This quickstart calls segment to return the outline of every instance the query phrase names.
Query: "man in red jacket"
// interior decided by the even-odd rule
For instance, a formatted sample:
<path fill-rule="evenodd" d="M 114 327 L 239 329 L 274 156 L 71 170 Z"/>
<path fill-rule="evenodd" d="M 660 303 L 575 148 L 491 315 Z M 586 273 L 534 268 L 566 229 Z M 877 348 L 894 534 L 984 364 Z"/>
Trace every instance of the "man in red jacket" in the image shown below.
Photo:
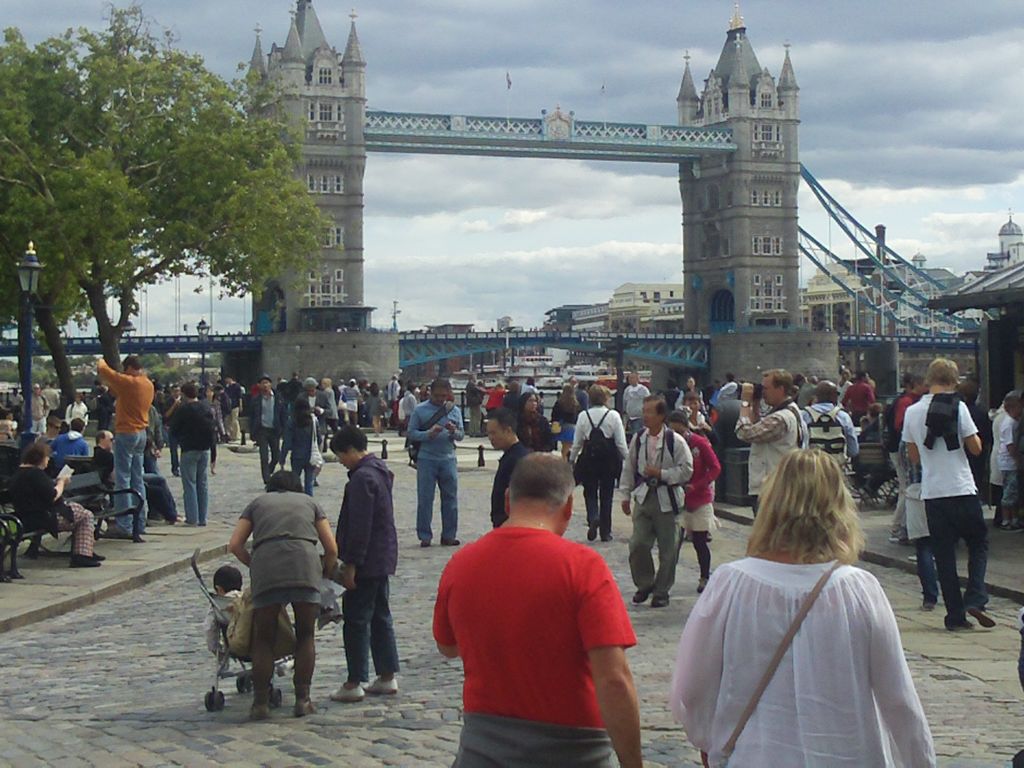
<path fill-rule="evenodd" d="M 867 415 L 870 405 L 875 402 L 875 391 L 869 382 L 865 371 L 858 371 L 855 375 L 853 383 L 847 388 L 842 401 L 842 405 L 850 414 L 855 426 L 860 426 L 861 419 Z"/>

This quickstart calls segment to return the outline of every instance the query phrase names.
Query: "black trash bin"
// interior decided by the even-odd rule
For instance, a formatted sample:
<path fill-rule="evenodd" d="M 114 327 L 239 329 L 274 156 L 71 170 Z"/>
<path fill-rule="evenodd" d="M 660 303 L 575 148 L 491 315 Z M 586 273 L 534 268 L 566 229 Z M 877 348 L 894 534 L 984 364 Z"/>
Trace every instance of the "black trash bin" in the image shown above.
<path fill-rule="evenodd" d="M 752 501 L 748 493 L 749 466 L 750 447 L 730 448 L 725 451 L 722 475 L 724 475 L 724 501 L 729 504 L 740 506 L 750 506 Z"/>

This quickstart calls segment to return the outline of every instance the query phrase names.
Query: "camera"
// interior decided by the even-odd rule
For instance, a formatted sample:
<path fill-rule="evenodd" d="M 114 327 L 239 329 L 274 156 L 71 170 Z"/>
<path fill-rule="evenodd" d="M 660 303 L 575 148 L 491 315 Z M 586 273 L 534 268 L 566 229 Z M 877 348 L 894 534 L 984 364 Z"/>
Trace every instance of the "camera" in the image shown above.
<path fill-rule="evenodd" d="M 647 487 L 651 489 L 656 489 L 658 486 L 660 481 L 656 478 L 647 478 L 646 483 Z"/>

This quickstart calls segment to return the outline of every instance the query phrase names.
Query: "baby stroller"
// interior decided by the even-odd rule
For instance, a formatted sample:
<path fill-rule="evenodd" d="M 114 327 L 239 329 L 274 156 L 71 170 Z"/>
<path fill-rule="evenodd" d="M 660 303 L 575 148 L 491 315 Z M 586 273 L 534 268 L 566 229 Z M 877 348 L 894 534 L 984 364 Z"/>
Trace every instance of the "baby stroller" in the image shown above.
<path fill-rule="evenodd" d="M 876 508 L 895 507 L 898 495 L 898 483 L 896 471 L 881 443 L 861 443 L 860 453 L 853 463 L 853 471 L 850 476 L 852 495 L 864 506 L 871 506 Z"/>
<path fill-rule="evenodd" d="M 190 563 L 204 596 L 210 605 L 220 630 L 220 640 L 216 656 L 217 665 L 211 690 L 207 691 L 204 697 L 205 708 L 209 712 L 222 711 L 225 706 L 225 695 L 220 689 L 220 680 L 234 678 L 236 688 L 239 693 L 249 693 L 254 689 L 249 657 L 234 656 L 228 646 L 227 631 L 231 616 L 231 608 L 236 598 L 218 595 L 208 590 L 197 563 L 200 550 L 196 549 L 191 558 Z M 289 673 L 294 663 L 292 657 L 288 656 L 274 661 L 274 669 L 276 676 L 280 677 Z M 276 708 L 281 705 L 283 695 L 281 689 L 273 686 L 272 681 L 269 699 L 270 707 Z"/>

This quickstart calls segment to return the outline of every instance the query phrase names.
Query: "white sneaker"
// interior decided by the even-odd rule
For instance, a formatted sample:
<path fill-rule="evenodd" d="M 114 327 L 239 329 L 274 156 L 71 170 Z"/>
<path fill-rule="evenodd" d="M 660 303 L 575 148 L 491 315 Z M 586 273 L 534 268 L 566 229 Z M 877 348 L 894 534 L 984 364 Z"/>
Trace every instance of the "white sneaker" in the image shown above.
<path fill-rule="evenodd" d="M 353 688 L 349 689 L 343 685 L 336 691 L 330 695 L 331 700 L 339 702 L 345 702 L 349 703 L 362 701 L 365 697 L 365 691 L 363 685 L 361 684 Z"/>
<path fill-rule="evenodd" d="M 397 679 L 393 678 L 389 681 L 385 681 L 378 677 L 365 689 L 366 694 L 379 695 L 392 695 L 397 694 L 399 688 L 397 683 Z"/>

